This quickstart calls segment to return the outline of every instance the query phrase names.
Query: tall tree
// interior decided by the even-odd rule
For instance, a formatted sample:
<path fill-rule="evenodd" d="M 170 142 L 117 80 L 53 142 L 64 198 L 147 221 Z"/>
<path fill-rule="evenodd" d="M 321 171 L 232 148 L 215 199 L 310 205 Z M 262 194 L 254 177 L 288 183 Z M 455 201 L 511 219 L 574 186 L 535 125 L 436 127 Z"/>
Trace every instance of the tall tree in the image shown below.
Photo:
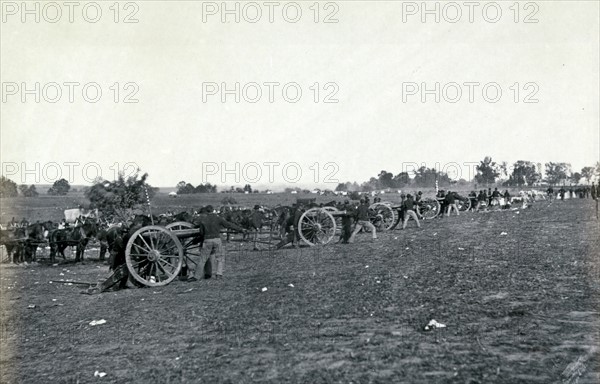
<path fill-rule="evenodd" d="M 480 163 L 476 168 L 477 172 L 475 179 L 478 184 L 482 184 L 487 185 L 494 184 L 496 180 L 500 174 L 498 165 L 494 162 L 490 156 L 486 156 Z"/>
<path fill-rule="evenodd" d="M 577 172 L 574 172 L 569 178 L 570 181 L 575 184 L 579 184 L 580 181 L 582 177 L 581 173 Z"/>
<path fill-rule="evenodd" d="M 567 163 L 561 162 L 550 162 L 545 164 L 546 182 L 552 185 L 564 184 L 570 175 L 571 165 Z"/>
<path fill-rule="evenodd" d="M 581 173 L 582 177 L 586 179 L 587 184 L 589 184 L 591 180 L 594 176 L 594 167 L 587 166 L 582 168 Z"/>
<path fill-rule="evenodd" d="M 394 176 L 394 188 L 402 188 L 410 184 L 410 177 L 408 173 L 406 172 L 400 172 L 398 175 Z"/>
<path fill-rule="evenodd" d="M 114 217 L 122 221 L 126 220 L 132 215 L 134 210 L 142 209 L 147 206 L 146 191 L 151 199 L 155 194 L 157 189 L 151 187 L 146 181 L 149 174 L 145 174 L 139 177 L 138 172 L 126 179 L 123 174 L 119 174 L 118 179 L 110 182 L 106 181 L 94 185 L 86 191 L 85 195 L 90 201 L 94 205 L 110 220 Z"/>
<path fill-rule="evenodd" d="M 529 161 L 519 160 L 513 164 L 513 170 L 506 185 L 511 186 L 529 186 L 540 181 L 541 179 L 541 175 L 538 171 L 536 166 L 533 162 Z"/>
<path fill-rule="evenodd" d="M 384 189 L 389 188 L 394 188 L 394 182 L 393 177 L 395 176 L 391 173 L 384 170 L 383 170 L 379 173 L 378 178 L 378 185 L 379 187 Z"/>
<path fill-rule="evenodd" d="M 49 189 L 47 193 L 51 195 L 62 196 L 66 195 L 69 191 L 71 187 L 69 183 L 66 179 L 62 178 L 61 179 L 54 182 L 53 186 Z"/>
<path fill-rule="evenodd" d="M 451 184 L 451 180 L 447 174 L 442 172 L 438 172 L 435 168 L 426 168 L 424 165 L 415 171 L 415 175 L 413 181 L 415 186 L 422 187 L 434 187 L 437 179 L 439 187 L 447 186 Z"/>

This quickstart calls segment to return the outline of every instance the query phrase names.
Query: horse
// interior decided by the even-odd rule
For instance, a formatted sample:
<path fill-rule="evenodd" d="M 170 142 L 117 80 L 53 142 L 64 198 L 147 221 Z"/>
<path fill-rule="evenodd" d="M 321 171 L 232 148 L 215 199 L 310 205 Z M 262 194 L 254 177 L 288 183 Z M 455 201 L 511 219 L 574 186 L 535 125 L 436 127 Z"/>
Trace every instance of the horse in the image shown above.
<path fill-rule="evenodd" d="M 17 258 L 18 248 L 19 244 L 17 243 L 16 230 L 14 229 L 0 229 L 0 245 L 4 245 L 7 253 L 8 259 L 3 261 L 9 263 L 12 261 L 17 264 Z"/>
<path fill-rule="evenodd" d="M 50 256 L 51 262 L 55 261 L 56 254 L 59 252 L 65 261 L 66 259 L 64 251 L 69 246 L 76 247 L 76 253 L 75 262 L 83 261 L 85 249 L 90 239 L 98 235 L 98 226 L 95 220 L 91 218 L 79 218 L 74 227 L 62 229 L 56 229 L 50 232 L 48 236 L 50 245 Z"/>

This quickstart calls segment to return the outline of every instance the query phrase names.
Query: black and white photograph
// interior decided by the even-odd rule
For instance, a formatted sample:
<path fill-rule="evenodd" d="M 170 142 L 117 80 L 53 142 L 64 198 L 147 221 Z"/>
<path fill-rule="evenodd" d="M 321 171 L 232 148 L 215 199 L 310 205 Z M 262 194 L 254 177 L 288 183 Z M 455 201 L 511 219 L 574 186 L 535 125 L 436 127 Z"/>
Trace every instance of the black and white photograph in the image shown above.
<path fill-rule="evenodd" d="M 399 0 L 298 0 L 294 1 L 106 0 L 86 1 L 0 0 L 0 384 L 166 383 L 370 383 L 521 383 L 600 384 L 600 1 L 594 0 L 403 1 Z"/>

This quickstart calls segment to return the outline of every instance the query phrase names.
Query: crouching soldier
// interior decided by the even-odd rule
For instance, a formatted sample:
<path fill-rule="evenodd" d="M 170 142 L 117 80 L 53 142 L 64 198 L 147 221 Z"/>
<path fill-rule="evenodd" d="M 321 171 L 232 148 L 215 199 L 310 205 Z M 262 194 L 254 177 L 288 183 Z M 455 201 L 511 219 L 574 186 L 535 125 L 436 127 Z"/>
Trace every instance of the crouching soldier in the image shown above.
<path fill-rule="evenodd" d="M 117 289 L 122 289 L 127 288 L 127 282 L 129 278 L 129 272 L 127 268 L 125 255 L 126 241 L 124 231 L 119 227 L 113 227 L 106 233 L 106 239 L 110 255 L 109 261 L 110 267 L 108 268 L 114 272 L 103 282 L 93 287 L 82 293 L 93 294 L 101 293 L 112 288 Z"/>

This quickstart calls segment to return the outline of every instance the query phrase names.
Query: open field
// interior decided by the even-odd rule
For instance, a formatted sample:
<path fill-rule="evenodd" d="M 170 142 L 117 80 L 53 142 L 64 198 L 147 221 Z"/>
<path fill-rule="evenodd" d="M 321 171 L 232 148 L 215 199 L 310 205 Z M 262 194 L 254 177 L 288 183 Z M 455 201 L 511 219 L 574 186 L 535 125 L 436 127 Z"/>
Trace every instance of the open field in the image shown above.
<path fill-rule="evenodd" d="M 358 235 L 356 244 L 282 250 L 274 252 L 253 252 L 235 243 L 230 244 L 224 281 L 205 280 L 189 283 L 176 281 L 163 288 L 130 289 L 93 296 L 79 294 L 81 287 L 47 282 L 62 279 L 97 281 L 107 276 L 107 266 L 93 260 L 81 265 L 2 266 L 0 270 L 1 383 L 47 382 L 52 383 L 185 383 L 190 382 L 353 383 L 599 383 L 600 299 L 599 227 L 590 198 L 563 201 L 537 202 L 532 209 L 462 215 L 423 223 L 421 230 L 414 227 L 380 234 L 377 242 L 371 243 L 367 234 Z M 433 318 L 447 327 L 424 332 L 424 326 Z M 89 322 L 105 318 L 106 324 L 93 326 Z M 180 198 L 169 201 L 184 205 L 190 202 Z M 105 372 L 104 378 L 94 377 L 94 371 Z"/>

